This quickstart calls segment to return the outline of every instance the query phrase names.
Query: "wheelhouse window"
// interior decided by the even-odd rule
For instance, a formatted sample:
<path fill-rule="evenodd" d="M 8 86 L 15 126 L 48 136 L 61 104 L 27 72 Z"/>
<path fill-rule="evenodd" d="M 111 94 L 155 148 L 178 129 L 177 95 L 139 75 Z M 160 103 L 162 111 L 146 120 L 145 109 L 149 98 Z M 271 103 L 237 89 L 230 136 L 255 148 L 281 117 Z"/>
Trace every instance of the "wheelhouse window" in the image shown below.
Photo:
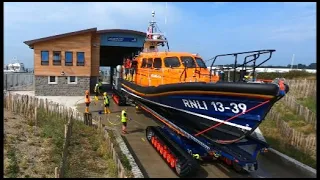
<path fill-rule="evenodd" d="M 198 67 L 203 68 L 207 68 L 206 64 L 204 62 L 201 58 L 196 57 L 195 59 L 198 66 Z"/>
<path fill-rule="evenodd" d="M 65 52 L 65 66 L 72 66 L 73 64 L 73 52 Z"/>
<path fill-rule="evenodd" d="M 85 53 L 83 52 L 77 52 L 77 66 L 84 66 L 85 62 Z"/>
<path fill-rule="evenodd" d="M 153 60 L 152 58 L 148 58 L 147 64 L 147 68 L 152 68 Z"/>
<path fill-rule="evenodd" d="M 57 84 L 58 82 L 58 77 L 56 76 L 48 76 L 48 84 Z"/>
<path fill-rule="evenodd" d="M 143 58 L 141 66 L 141 68 L 146 68 L 147 66 L 147 59 L 145 58 Z"/>
<path fill-rule="evenodd" d="M 179 67 L 181 65 L 179 59 L 176 57 L 167 57 L 163 59 L 165 60 L 164 61 L 165 67 L 171 67 L 171 68 L 175 67 Z"/>
<path fill-rule="evenodd" d="M 155 58 L 153 63 L 153 67 L 156 68 L 162 68 L 162 62 L 161 58 Z"/>
<path fill-rule="evenodd" d="M 61 65 L 61 52 L 59 51 L 53 51 L 53 65 Z"/>
<path fill-rule="evenodd" d="M 49 65 L 49 51 L 41 51 L 41 65 Z"/>
<path fill-rule="evenodd" d="M 196 66 L 194 59 L 190 56 L 182 56 L 181 58 L 182 64 L 185 66 L 183 67 L 191 68 L 195 68 Z"/>

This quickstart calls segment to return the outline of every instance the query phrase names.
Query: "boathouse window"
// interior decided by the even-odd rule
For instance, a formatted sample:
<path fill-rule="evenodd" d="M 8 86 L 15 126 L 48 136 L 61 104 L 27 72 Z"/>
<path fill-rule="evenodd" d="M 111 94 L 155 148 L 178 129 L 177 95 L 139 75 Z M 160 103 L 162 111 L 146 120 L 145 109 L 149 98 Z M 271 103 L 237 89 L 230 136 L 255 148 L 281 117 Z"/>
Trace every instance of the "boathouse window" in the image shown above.
<path fill-rule="evenodd" d="M 147 59 L 145 58 L 143 58 L 141 66 L 141 68 L 146 68 L 147 64 Z"/>
<path fill-rule="evenodd" d="M 195 59 L 198 66 L 198 67 L 203 68 L 207 68 L 206 64 L 204 62 L 201 58 L 197 58 L 197 56 Z"/>
<path fill-rule="evenodd" d="M 61 52 L 59 51 L 53 51 L 53 65 L 61 65 Z"/>
<path fill-rule="evenodd" d="M 152 58 L 149 58 L 147 62 L 147 68 L 152 68 L 153 60 Z"/>
<path fill-rule="evenodd" d="M 41 51 L 41 65 L 49 65 L 49 51 Z"/>
<path fill-rule="evenodd" d="M 85 58 L 85 53 L 83 52 L 77 52 L 77 66 L 84 66 L 85 62 L 84 64 Z"/>
<path fill-rule="evenodd" d="M 77 77 L 75 76 L 69 76 L 68 79 L 68 84 L 77 84 Z"/>
<path fill-rule="evenodd" d="M 73 64 L 73 53 L 71 52 L 65 52 L 65 66 L 72 66 Z"/>
<path fill-rule="evenodd" d="M 193 58 L 189 56 L 182 56 L 181 58 L 182 64 L 183 62 L 184 67 L 191 68 L 195 68 L 196 66 L 195 62 Z"/>
<path fill-rule="evenodd" d="M 58 84 L 58 77 L 56 76 L 48 76 L 48 84 Z"/>
<path fill-rule="evenodd" d="M 165 60 L 164 61 L 165 67 L 178 67 L 180 66 L 180 62 L 178 58 L 176 57 L 167 57 L 163 59 Z"/>
<path fill-rule="evenodd" d="M 156 68 L 161 68 L 162 66 L 162 62 L 161 58 L 155 58 L 153 63 L 153 67 Z"/>

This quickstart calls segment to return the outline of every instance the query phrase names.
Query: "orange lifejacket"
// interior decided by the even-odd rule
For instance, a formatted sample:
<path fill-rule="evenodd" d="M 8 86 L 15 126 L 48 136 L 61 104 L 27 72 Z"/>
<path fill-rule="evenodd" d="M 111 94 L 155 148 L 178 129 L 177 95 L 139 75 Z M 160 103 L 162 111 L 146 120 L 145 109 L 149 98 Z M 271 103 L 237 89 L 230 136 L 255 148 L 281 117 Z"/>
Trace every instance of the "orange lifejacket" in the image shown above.
<path fill-rule="evenodd" d="M 125 68 L 131 68 L 131 63 L 130 59 L 127 59 L 125 63 Z"/>
<path fill-rule="evenodd" d="M 285 89 L 284 81 L 283 80 L 279 80 L 279 87 L 281 91 L 284 91 Z"/>
<path fill-rule="evenodd" d="M 90 103 L 90 99 L 89 95 L 85 95 L 85 103 Z"/>

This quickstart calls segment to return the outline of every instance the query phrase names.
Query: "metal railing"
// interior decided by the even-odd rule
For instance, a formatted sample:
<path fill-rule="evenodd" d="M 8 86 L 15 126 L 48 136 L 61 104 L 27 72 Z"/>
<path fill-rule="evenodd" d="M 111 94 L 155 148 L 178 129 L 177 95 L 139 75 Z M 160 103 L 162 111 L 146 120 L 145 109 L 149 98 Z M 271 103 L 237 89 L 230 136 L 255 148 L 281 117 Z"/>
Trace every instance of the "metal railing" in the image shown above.
<path fill-rule="evenodd" d="M 255 69 L 257 68 L 272 58 L 272 53 L 276 51 L 277 50 L 269 49 L 267 50 L 262 50 L 252 51 L 233 53 L 216 55 L 215 57 L 205 61 L 211 61 L 212 59 L 212 65 L 211 63 L 210 69 L 211 71 L 215 71 L 212 69 L 214 64 L 218 57 L 233 56 L 235 57 L 234 63 L 234 67 L 227 69 L 232 69 L 234 70 L 233 75 L 233 82 L 237 81 L 236 80 L 236 70 L 238 67 L 242 67 L 242 70 L 246 70 L 247 68 L 245 67 L 249 64 L 247 63 L 253 62 L 253 66 L 252 67 L 253 71 L 252 75 L 254 78 L 255 74 Z M 269 57 L 257 65 L 256 63 L 261 54 L 269 54 Z M 246 55 L 242 64 L 238 65 L 238 56 L 241 55 Z M 246 60 L 251 57 L 253 57 L 254 58 L 250 60 Z M 213 73 L 210 73 L 210 80 L 211 78 L 211 74 Z M 223 70 L 225 70 L 224 68 Z"/>

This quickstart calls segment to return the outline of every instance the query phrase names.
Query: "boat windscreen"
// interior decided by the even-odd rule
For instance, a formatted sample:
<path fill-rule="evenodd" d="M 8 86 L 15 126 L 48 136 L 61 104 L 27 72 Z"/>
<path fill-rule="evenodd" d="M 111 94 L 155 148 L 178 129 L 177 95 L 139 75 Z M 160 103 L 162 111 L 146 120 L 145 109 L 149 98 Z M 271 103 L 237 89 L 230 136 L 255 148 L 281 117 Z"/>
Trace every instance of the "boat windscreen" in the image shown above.
<path fill-rule="evenodd" d="M 170 68 L 174 67 L 178 67 L 180 66 L 180 62 L 178 58 L 176 57 L 168 57 L 164 58 L 164 61 L 165 67 L 172 67 Z"/>
<path fill-rule="evenodd" d="M 196 66 L 194 59 L 190 56 L 182 56 L 181 58 L 182 64 L 183 62 L 184 67 L 191 68 L 195 68 Z"/>
<path fill-rule="evenodd" d="M 203 68 L 207 68 L 206 64 L 205 64 L 201 58 L 196 57 L 195 59 L 197 63 L 198 67 Z"/>

